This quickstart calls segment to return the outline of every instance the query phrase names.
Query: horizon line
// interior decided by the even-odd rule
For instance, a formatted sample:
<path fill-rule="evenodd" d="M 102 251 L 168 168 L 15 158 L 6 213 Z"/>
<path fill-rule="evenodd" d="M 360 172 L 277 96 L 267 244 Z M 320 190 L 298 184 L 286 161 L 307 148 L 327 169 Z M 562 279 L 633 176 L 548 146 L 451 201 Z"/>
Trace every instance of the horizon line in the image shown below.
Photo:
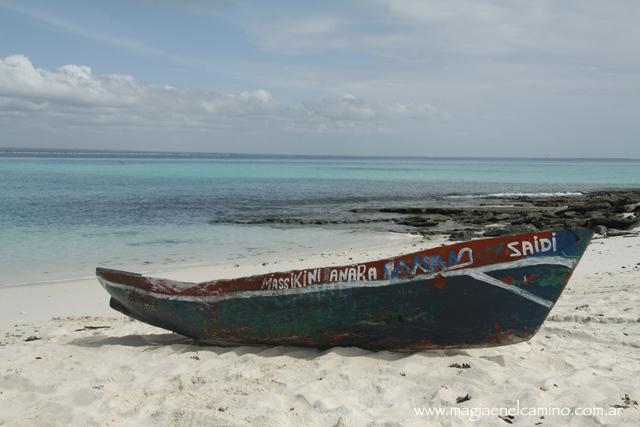
<path fill-rule="evenodd" d="M 420 155 L 410 156 L 376 155 L 330 154 L 321 154 L 317 153 L 311 154 L 273 153 L 243 153 L 221 152 L 162 150 L 120 150 L 98 149 L 59 148 L 17 147 L 0 147 L 0 155 L 10 155 L 29 154 L 33 155 L 62 154 L 101 155 L 132 155 L 165 156 L 215 156 L 238 157 L 270 157 L 275 158 L 279 157 L 296 158 L 343 158 L 366 159 L 461 159 L 494 160 L 498 159 L 505 160 L 602 160 L 625 161 L 636 161 L 640 158 L 630 157 L 587 157 L 549 156 L 537 156 L 533 157 L 525 156 L 425 156 Z"/>

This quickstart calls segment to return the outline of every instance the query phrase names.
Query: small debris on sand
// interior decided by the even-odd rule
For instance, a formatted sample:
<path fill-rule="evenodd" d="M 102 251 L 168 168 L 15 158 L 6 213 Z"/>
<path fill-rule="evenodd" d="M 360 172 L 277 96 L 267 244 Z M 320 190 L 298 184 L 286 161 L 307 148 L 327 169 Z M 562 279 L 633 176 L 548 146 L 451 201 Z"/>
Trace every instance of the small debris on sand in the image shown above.
<path fill-rule="evenodd" d="M 461 364 L 457 363 L 453 363 L 448 366 L 451 368 L 467 369 L 471 368 L 471 365 L 467 363 L 463 363 Z"/>
<path fill-rule="evenodd" d="M 467 401 L 471 400 L 471 398 L 469 393 L 468 393 L 464 396 L 458 396 L 456 399 L 456 403 L 459 404 L 464 402 Z"/>
<path fill-rule="evenodd" d="M 83 326 L 83 328 L 77 329 L 75 329 L 76 332 L 88 330 L 107 329 L 112 328 L 109 326 Z"/>
<path fill-rule="evenodd" d="M 638 401 L 636 400 L 631 399 L 627 393 L 625 393 L 624 397 L 620 399 L 623 401 L 623 404 L 617 404 L 609 405 L 614 408 L 618 408 L 627 409 L 631 407 L 637 407 L 638 405 Z"/>
<path fill-rule="evenodd" d="M 497 417 L 509 424 L 513 424 L 514 416 L 508 415 L 504 416 L 501 416 Z"/>

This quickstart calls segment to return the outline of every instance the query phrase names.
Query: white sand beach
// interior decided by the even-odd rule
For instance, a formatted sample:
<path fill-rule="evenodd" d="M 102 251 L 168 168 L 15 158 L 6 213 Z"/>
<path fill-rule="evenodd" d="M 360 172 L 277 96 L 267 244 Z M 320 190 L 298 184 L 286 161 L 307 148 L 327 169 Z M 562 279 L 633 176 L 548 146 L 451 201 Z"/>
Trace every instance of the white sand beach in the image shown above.
<path fill-rule="evenodd" d="M 108 308 L 108 296 L 94 279 L 44 285 L 0 288 L 0 425 L 13 426 L 227 425 L 330 426 L 519 425 L 640 425 L 640 345 L 640 236 L 595 239 L 556 306 L 538 334 L 529 342 L 497 348 L 406 353 L 374 352 L 353 348 L 316 349 L 287 347 L 234 347 L 196 346 L 183 337 L 130 319 Z M 405 236 L 374 252 L 362 248 L 334 248 L 337 254 L 250 260 L 238 266 L 217 266 L 162 272 L 163 276 L 186 280 L 201 280 L 293 268 L 360 261 L 441 244 L 439 240 L 424 242 Z M 421 408 L 453 408 L 482 411 L 498 408 L 562 408 L 587 415 L 517 415 L 513 418 L 485 415 L 478 420 L 468 415 L 420 415 Z M 598 408 L 618 415 L 592 415 Z M 458 404 L 455 400 L 466 395 L 471 399 Z"/>

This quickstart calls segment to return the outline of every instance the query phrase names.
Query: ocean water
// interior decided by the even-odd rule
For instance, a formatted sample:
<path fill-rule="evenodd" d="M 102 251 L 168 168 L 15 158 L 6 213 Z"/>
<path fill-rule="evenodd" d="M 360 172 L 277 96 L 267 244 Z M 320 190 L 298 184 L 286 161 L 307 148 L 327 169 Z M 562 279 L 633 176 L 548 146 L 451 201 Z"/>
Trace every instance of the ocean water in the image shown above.
<path fill-rule="evenodd" d="M 435 205 L 451 200 L 517 193 L 545 195 L 608 188 L 640 187 L 640 160 L 442 159 L 319 158 L 301 157 L 50 153 L 26 156 L 7 153 L 0 156 L 0 272 L 0 286 L 51 281 L 74 277 L 90 276 L 97 265 L 141 271 L 169 265 L 236 261 L 248 254 L 268 254 L 278 250 L 317 247 L 339 239 L 349 242 L 352 226 L 278 226 L 241 224 L 284 218 L 310 220 L 348 220 L 356 217 L 349 210 L 358 206 Z"/>

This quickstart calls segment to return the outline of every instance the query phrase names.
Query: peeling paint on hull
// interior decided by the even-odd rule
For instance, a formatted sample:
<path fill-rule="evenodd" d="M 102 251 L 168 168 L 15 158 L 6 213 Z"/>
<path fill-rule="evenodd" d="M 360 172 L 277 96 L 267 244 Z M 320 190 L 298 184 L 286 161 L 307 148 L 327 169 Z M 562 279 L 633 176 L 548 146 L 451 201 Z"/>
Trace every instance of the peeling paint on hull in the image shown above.
<path fill-rule="evenodd" d="M 170 330 L 203 342 L 220 345 L 268 344 L 323 347 L 344 346 L 405 351 L 441 348 L 461 348 L 506 345 L 527 340 L 534 335 L 559 297 L 592 236 L 587 229 L 567 229 L 471 241 L 363 264 L 286 272 L 201 283 L 186 283 L 146 277 L 131 273 L 105 269 L 97 269 L 98 279 L 110 295 L 113 308 L 141 321 Z"/>

